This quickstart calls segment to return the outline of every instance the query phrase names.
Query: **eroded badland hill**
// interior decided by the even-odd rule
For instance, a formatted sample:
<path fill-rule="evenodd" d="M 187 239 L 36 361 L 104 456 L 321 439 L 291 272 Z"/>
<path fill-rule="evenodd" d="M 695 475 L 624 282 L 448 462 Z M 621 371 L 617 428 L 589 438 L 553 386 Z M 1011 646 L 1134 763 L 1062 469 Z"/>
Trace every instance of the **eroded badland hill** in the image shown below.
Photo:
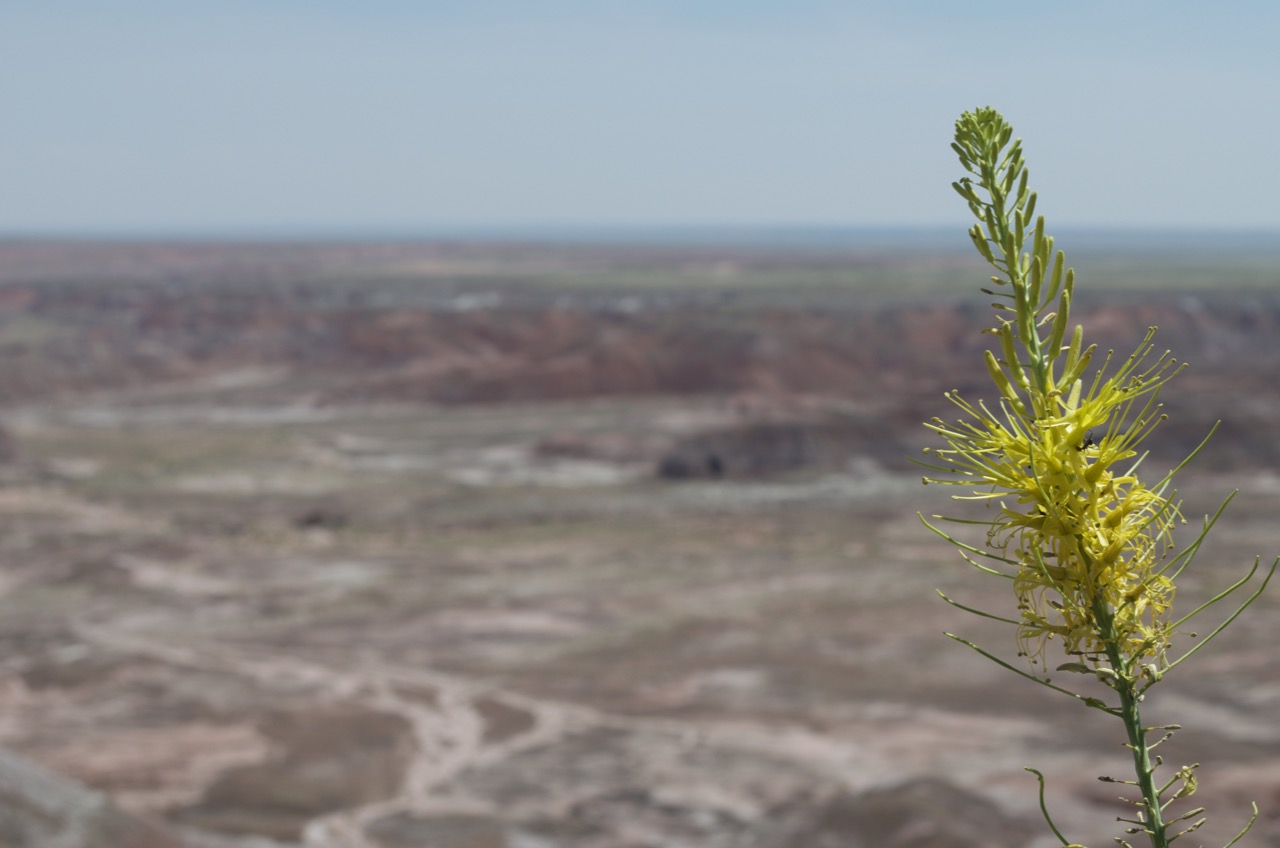
<path fill-rule="evenodd" d="M 988 396 L 979 328 L 990 320 L 977 266 L 949 254 L 444 244 L 252 245 L 8 243 L 0 247 L 0 746 L 0 842 L 17 845 L 437 848 L 823 848 L 965 848 L 1044 845 L 1029 764 L 1046 772 L 1058 821 L 1080 822 L 1072 839 L 1102 841 L 1121 808 L 1098 775 L 1126 769 L 1117 726 L 1012 676 L 940 635 L 956 629 L 1011 657 L 1011 635 L 941 604 L 934 589 L 1007 614 L 1011 600 L 922 528 L 915 514 L 957 509 L 908 462 L 929 440 L 920 420 L 951 414 L 942 391 Z M 1154 284 L 1141 263 L 1100 256 L 1076 313 L 1091 340 L 1127 353 L 1148 328 L 1192 367 L 1171 386 L 1148 464 L 1159 474 L 1224 421 L 1182 488 L 1193 523 L 1234 487 L 1243 491 L 1180 589 L 1188 605 L 1233 581 L 1256 556 L 1280 553 L 1279 263 L 1188 259 Z M 1275 592 L 1165 687 L 1154 720 L 1184 723 L 1167 756 L 1202 765 L 1206 844 L 1237 830 L 1254 798 L 1264 810 L 1253 844 L 1280 844 L 1280 665 Z"/>

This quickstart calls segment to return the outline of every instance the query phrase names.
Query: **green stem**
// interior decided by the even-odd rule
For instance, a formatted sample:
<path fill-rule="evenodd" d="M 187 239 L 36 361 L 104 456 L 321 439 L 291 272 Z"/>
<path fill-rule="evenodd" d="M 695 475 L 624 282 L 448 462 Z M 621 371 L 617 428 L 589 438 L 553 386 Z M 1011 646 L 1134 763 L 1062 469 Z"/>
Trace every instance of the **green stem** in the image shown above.
<path fill-rule="evenodd" d="M 1106 655 L 1116 675 L 1112 683 L 1120 702 L 1118 713 L 1125 726 L 1128 742 L 1133 758 L 1137 786 L 1142 793 L 1143 823 L 1153 848 L 1169 848 L 1171 841 L 1167 834 L 1167 825 L 1163 818 L 1160 791 L 1155 782 L 1155 770 L 1139 708 L 1142 696 L 1131 670 L 1132 662 L 1123 656 L 1114 639 L 1114 614 L 1101 599 L 1094 599 L 1094 610 L 1100 631 L 1107 643 Z"/>
<path fill-rule="evenodd" d="M 993 215 L 990 224 L 994 224 L 992 236 L 1004 260 L 1004 271 L 1008 275 L 1015 302 L 1015 312 L 1020 318 L 1018 335 L 1029 356 L 1028 362 L 1035 382 L 1032 398 L 1037 418 L 1049 413 L 1043 401 L 1050 389 L 1048 374 L 1049 363 L 1042 348 L 1042 341 L 1035 326 L 1035 316 L 1038 305 L 1032 302 L 1022 262 L 1023 252 L 1022 232 L 1016 232 L 1010 221 L 1011 217 L 1021 211 L 1020 204 L 1015 198 L 1014 209 L 1007 208 L 1005 193 L 1000 183 L 1000 148 L 994 144 L 986 146 L 983 173 Z"/>
<path fill-rule="evenodd" d="M 1163 819 L 1158 788 L 1155 783 L 1154 766 L 1152 762 L 1145 731 L 1139 713 L 1140 696 L 1136 692 L 1132 681 L 1126 678 L 1118 681 L 1117 690 L 1120 700 L 1121 717 L 1124 723 L 1133 757 L 1138 785 L 1142 793 L 1146 827 L 1153 848 L 1168 848 L 1169 842 L 1166 832 L 1166 825 Z"/>

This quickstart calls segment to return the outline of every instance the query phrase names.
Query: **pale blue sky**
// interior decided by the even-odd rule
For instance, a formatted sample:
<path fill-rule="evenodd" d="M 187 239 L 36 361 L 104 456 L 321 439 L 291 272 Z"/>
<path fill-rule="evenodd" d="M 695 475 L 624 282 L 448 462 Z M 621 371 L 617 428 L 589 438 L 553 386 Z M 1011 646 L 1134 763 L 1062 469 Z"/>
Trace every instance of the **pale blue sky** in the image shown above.
<path fill-rule="evenodd" d="M 1216 3 L 1144 0 L 1058 3 L 940 0 L 636 0 L 216 0 L 7 0 L 0 9 L 0 234 L 411 234 L 421 228 L 721 225 L 965 226 L 967 211 L 947 186 L 959 173 L 948 146 L 953 120 L 964 109 L 989 103 L 1004 111 L 1024 139 L 1041 210 L 1057 225 L 1280 229 L 1280 48 L 1280 5 L 1269 0 Z"/>

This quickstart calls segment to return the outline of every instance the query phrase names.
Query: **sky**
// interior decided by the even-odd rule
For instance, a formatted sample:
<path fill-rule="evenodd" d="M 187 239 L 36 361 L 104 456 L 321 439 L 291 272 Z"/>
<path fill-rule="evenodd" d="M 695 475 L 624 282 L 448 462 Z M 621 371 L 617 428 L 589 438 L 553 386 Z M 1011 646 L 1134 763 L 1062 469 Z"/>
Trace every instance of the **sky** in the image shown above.
<path fill-rule="evenodd" d="M 9 0 L 0 5 L 0 236 L 226 235 L 373 236 L 471 230 L 669 227 L 968 227 L 967 210 L 948 185 L 962 174 L 949 147 L 955 117 L 977 105 L 998 107 L 1023 139 L 1039 213 L 1065 227 L 1280 230 L 1280 49 L 1280 3 L 1120 0 L 1053 3 L 941 0 L 275 0 Z"/>

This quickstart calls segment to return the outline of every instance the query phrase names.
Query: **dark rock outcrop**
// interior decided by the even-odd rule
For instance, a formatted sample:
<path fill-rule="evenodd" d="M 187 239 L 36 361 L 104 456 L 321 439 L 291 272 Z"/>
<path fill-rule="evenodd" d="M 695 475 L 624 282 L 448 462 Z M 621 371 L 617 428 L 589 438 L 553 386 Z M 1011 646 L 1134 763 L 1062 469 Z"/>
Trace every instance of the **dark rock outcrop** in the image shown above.
<path fill-rule="evenodd" d="M 884 416 L 821 413 L 813 415 L 774 420 L 747 420 L 738 425 L 701 432 L 681 440 L 661 457 L 657 464 L 657 475 L 668 479 L 729 478 L 760 475 L 809 468 L 832 468 L 844 470 L 857 458 L 869 458 L 890 466 L 904 465 L 902 457 L 915 448 L 919 433 L 910 430 L 911 442 L 904 439 L 904 431 Z"/>

